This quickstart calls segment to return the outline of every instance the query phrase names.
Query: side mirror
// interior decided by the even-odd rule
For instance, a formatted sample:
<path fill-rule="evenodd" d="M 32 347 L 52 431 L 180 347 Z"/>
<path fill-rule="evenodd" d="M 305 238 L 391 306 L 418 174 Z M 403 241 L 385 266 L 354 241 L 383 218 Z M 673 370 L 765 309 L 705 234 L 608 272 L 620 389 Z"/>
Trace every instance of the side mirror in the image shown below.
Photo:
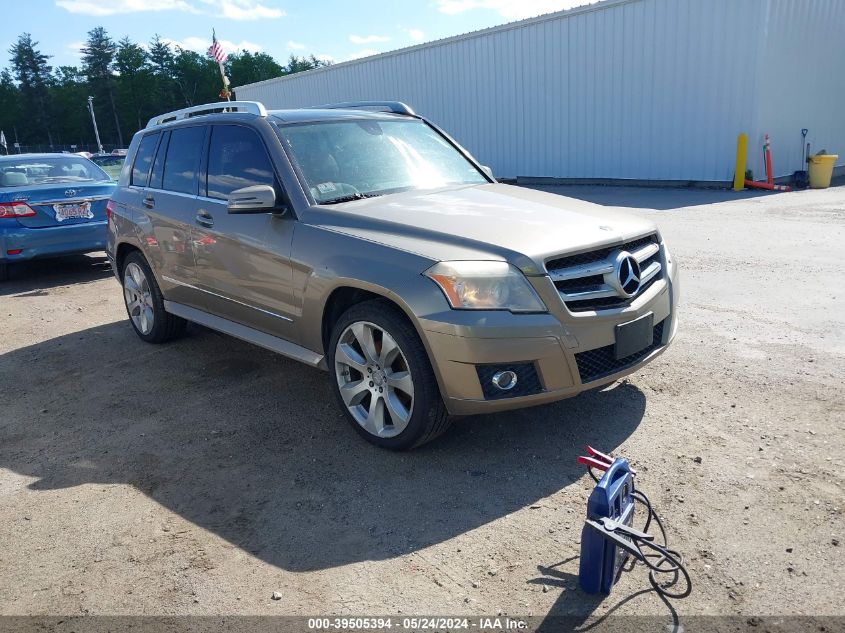
<path fill-rule="evenodd" d="M 227 209 L 229 214 L 241 214 L 264 213 L 275 211 L 279 211 L 276 205 L 276 193 L 273 187 L 269 185 L 255 185 L 231 191 L 227 200 Z"/>
<path fill-rule="evenodd" d="M 494 176 L 491 167 L 485 165 L 481 165 L 481 169 L 486 175 L 492 179 Z"/>

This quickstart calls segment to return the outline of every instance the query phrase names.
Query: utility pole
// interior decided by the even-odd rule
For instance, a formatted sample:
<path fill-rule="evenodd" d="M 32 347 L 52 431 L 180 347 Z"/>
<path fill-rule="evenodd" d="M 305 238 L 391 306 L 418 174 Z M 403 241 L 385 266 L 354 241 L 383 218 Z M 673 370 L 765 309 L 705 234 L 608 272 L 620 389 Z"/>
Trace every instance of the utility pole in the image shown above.
<path fill-rule="evenodd" d="M 88 108 L 90 112 L 95 133 L 98 149 L 99 153 L 104 153 L 104 150 L 100 140 L 96 119 L 93 107 L 93 96 L 88 96 Z"/>

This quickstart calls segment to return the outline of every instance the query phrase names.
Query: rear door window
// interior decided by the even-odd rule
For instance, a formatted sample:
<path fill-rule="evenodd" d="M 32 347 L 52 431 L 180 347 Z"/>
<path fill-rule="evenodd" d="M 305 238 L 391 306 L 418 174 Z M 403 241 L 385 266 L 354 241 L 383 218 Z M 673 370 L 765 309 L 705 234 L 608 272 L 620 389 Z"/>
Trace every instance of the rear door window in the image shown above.
<path fill-rule="evenodd" d="M 147 182 L 154 153 L 159 136 L 158 132 L 143 137 L 138 148 L 133 165 L 130 184 L 136 186 L 143 187 L 147 186 Z"/>
<path fill-rule="evenodd" d="M 193 126 L 172 130 L 167 150 L 163 174 L 162 188 L 171 191 L 189 194 L 197 194 L 197 174 L 204 141 L 205 130 L 204 126 Z"/>
<path fill-rule="evenodd" d="M 275 186 L 274 170 L 266 149 L 261 139 L 254 130 L 239 125 L 215 125 L 212 129 L 212 134 L 209 146 L 207 178 L 207 197 L 225 199 L 234 190 L 255 185 L 266 185 Z"/>

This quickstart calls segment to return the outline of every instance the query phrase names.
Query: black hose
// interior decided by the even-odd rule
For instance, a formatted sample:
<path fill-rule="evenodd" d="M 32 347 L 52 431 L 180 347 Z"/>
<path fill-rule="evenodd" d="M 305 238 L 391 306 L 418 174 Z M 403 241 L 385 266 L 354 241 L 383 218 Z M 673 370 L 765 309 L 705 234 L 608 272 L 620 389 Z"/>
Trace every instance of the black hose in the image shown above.
<path fill-rule="evenodd" d="M 647 533 L 652 520 L 657 524 L 662 538 L 662 545 L 651 541 L 646 541 L 633 536 L 632 540 L 642 556 L 641 561 L 649 570 L 649 579 L 656 592 L 668 598 L 680 599 L 689 596 L 692 590 L 692 583 L 691 578 L 683 562 L 683 556 L 678 552 L 669 548 L 666 530 L 660 518 L 654 510 L 647 496 L 641 490 L 635 490 L 632 496 L 647 509 L 647 516 L 645 525 L 642 531 Z M 681 575 L 684 579 L 685 589 L 679 592 L 673 592 L 666 589 L 676 586 Z M 673 578 L 663 586 L 659 581 L 657 574 L 673 574 Z M 643 550 L 643 546 L 653 552 L 646 554 Z M 651 561 L 656 558 L 656 562 Z"/>
<path fill-rule="evenodd" d="M 639 490 L 633 490 L 633 498 L 646 508 L 646 518 L 644 526 L 641 531 L 647 533 L 653 521 L 657 525 L 662 540 L 662 544 L 640 538 L 632 534 L 624 534 L 639 554 L 638 558 L 649 570 L 649 580 L 655 591 L 666 598 L 681 599 L 689 596 L 692 590 L 692 583 L 691 578 L 683 562 L 683 556 L 675 550 L 669 549 L 667 536 L 665 528 L 659 516 L 655 512 L 647 495 Z M 669 590 L 677 584 L 682 576 L 684 580 L 685 590 L 678 592 L 673 592 Z M 662 585 L 658 580 L 658 574 L 673 574 L 672 579 Z M 588 467 L 589 475 L 598 483 L 599 477 Z M 616 581 L 624 570 L 621 566 Z M 643 548 L 650 551 L 644 553 Z"/>

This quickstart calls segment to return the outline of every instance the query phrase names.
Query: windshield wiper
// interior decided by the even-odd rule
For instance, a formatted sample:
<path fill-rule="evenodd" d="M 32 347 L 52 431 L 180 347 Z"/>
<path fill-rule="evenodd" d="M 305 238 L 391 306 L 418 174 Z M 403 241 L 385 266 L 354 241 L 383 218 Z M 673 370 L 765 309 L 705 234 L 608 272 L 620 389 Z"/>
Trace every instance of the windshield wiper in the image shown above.
<path fill-rule="evenodd" d="M 361 199 L 377 197 L 383 194 L 369 193 L 362 193 L 358 192 L 358 193 L 351 194 L 319 202 L 319 204 L 326 205 L 342 203 Z"/>

